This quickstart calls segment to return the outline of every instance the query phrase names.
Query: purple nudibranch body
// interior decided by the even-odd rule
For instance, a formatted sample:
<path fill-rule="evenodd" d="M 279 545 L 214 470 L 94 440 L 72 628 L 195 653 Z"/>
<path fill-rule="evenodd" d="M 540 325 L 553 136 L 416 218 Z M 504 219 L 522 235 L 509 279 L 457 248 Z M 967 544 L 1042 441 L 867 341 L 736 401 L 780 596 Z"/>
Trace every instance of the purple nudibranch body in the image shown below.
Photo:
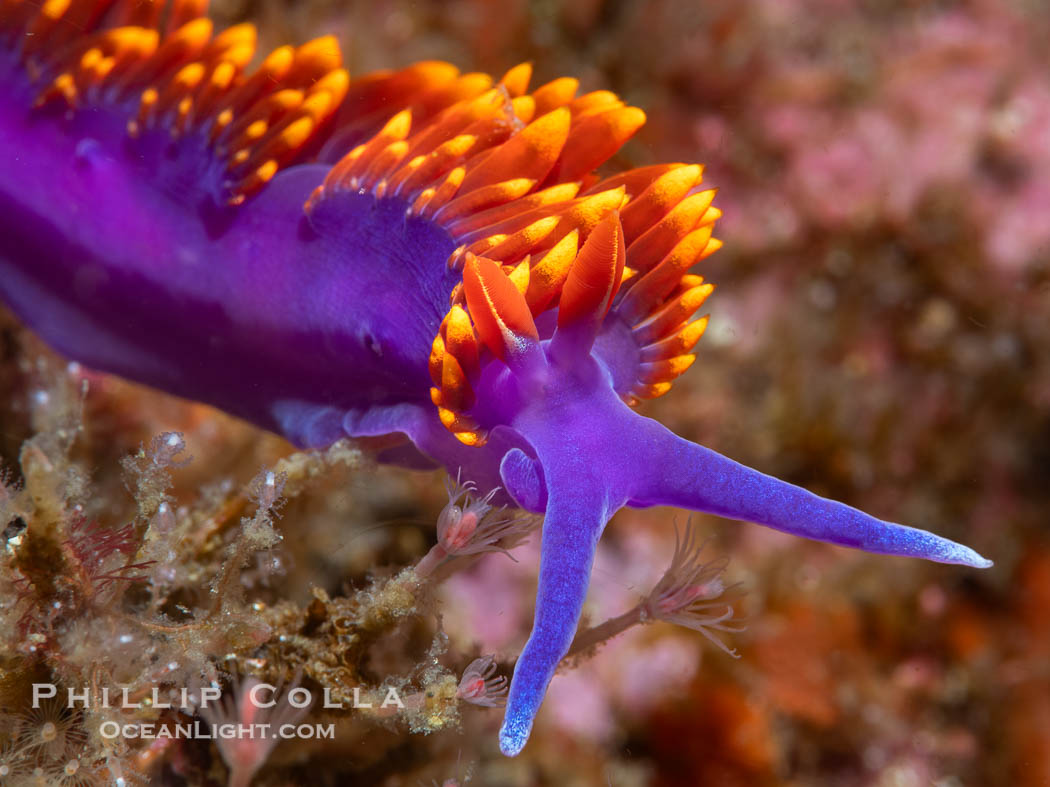
<path fill-rule="evenodd" d="M 593 173 L 642 124 L 644 115 L 603 90 L 577 96 L 575 80 L 560 79 L 528 92 L 529 66 L 517 66 L 498 81 L 433 62 L 351 81 L 331 37 L 274 51 L 251 73 L 255 29 L 244 24 L 215 35 L 196 2 L 173 0 L 161 20 L 161 4 L 100 0 L 39 4 L 5 0 L 0 10 L 0 298 L 57 350 L 89 366 L 216 406 L 312 448 L 346 437 L 400 436 L 385 443 L 379 460 L 417 468 L 442 467 L 545 517 L 534 628 L 515 668 L 499 745 L 508 756 L 521 751 L 554 671 L 572 643 L 597 542 L 608 519 L 622 506 L 671 505 L 766 525 L 793 534 L 870 551 L 979 567 L 992 565 L 972 550 L 928 532 L 882 521 L 748 468 L 678 436 L 631 409 L 640 399 L 661 395 L 696 357 L 689 353 L 706 322 L 691 318 L 712 288 L 689 268 L 715 250 L 713 191 L 700 191 L 701 167 L 681 163 L 649 167 L 601 179 Z"/>

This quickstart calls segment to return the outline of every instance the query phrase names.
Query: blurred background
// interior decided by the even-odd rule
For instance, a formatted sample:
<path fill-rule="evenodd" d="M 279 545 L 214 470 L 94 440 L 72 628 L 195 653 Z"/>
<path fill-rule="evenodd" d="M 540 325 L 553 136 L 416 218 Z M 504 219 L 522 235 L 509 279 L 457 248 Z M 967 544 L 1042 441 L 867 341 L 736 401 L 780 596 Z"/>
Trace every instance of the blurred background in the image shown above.
<path fill-rule="evenodd" d="M 681 434 L 742 462 L 892 521 L 923 527 L 972 546 L 997 564 L 983 571 L 866 555 L 711 517 L 692 517 L 710 558 L 728 557 L 727 581 L 741 583 L 745 631 L 724 638 L 741 656 L 734 660 L 694 632 L 661 623 L 635 627 L 554 680 L 531 742 L 521 758 L 504 760 L 495 745 L 500 711 L 467 708 L 461 729 L 413 735 L 403 725 L 355 732 L 332 748 L 280 754 L 258 783 L 283 784 L 306 762 L 316 783 L 534 785 L 938 785 L 1050 785 L 1050 46 L 1050 17 L 1042 0 L 769 0 L 681 2 L 654 0 L 213 1 L 219 25 L 248 19 L 260 24 L 263 48 L 331 32 L 342 41 L 352 75 L 434 58 L 498 75 L 522 60 L 535 64 L 534 86 L 563 75 L 579 76 L 584 90 L 609 89 L 647 112 L 649 122 L 613 163 L 617 168 L 669 161 L 703 162 L 724 214 L 716 232 L 726 245 L 697 271 L 717 285 L 698 362 L 667 395 L 643 409 Z M 279 579 L 267 593 L 306 604 L 313 584 L 336 596 L 415 560 L 434 542 L 434 522 L 446 499 L 440 478 L 367 467 L 325 479 L 283 511 Z M 190 500 L 203 485 L 242 484 L 291 447 L 206 409 L 101 377 L 91 379 L 80 455 L 104 496 L 121 497 L 119 458 L 163 430 L 182 431 L 196 460 L 174 474 L 176 494 Z M 493 554 L 443 583 L 439 608 L 453 669 L 481 653 L 495 653 L 506 673 L 528 632 L 539 552 L 534 542 L 515 550 L 516 563 Z M 681 511 L 621 512 L 601 543 L 586 614 L 591 624 L 619 614 L 644 598 L 669 564 Z M 26 400 L 42 349 L 7 317 L 4 325 L 3 458 L 10 467 L 31 429 Z"/>

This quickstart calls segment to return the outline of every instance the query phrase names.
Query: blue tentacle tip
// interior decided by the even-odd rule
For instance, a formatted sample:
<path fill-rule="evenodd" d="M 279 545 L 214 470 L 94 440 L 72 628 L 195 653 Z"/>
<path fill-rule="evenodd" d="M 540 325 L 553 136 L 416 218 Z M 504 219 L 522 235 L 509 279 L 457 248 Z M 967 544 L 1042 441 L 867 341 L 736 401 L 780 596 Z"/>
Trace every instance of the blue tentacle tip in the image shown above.
<path fill-rule="evenodd" d="M 508 713 L 505 718 L 499 734 L 499 744 L 501 752 L 505 755 L 511 757 L 518 755 L 522 750 L 527 742 L 531 731 L 532 719 L 518 714 L 512 716 Z"/>

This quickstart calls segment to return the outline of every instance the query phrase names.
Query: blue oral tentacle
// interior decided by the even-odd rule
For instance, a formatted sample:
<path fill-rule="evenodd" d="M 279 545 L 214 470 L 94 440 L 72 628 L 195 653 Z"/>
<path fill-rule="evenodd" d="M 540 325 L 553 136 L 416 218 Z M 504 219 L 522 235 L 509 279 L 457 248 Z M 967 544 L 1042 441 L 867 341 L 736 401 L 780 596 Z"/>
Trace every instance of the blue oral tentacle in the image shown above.
<path fill-rule="evenodd" d="M 527 742 L 534 719 L 557 667 L 571 645 L 587 592 L 593 560 L 598 540 L 609 517 L 615 509 L 609 502 L 604 479 L 588 468 L 583 455 L 568 452 L 558 457 L 551 457 L 544 464 L 552 481 L 542 533 L 542 554 L 533 630 L 516 664 L 503 725 L 499 736 L 501 751 L 510 757 L 518 754 Z"/>
<path fill-rule="evenodd" d="M 827 499 L 738 463 L 709 449 L 676 436 L 657 422 L 638 416 L 638 453 L 639 485 L 632 502 L 638 505 L 669 505 L 756 523 L 799 536 L 876 553 L 920 558 L 937 562 L 987 568 L 993 564 L 970 548 L 923 530 L 877 519 L 845 504 Z"/>

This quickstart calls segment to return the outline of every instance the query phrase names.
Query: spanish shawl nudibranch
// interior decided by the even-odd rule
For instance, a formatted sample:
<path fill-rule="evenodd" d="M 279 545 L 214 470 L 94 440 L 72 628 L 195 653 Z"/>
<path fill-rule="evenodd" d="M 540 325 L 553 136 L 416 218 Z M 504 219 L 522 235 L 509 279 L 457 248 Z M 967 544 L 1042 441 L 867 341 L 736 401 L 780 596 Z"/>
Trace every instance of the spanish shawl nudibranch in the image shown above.
<path fill-rule="evenodd" d="M 529 92 L 530 66 L 515 66 L 499 81 L 434 61 L 350 80 L 332 37 L 276 49 L 252 72 L 256 29 L 241 24 L 214 35 L 202 0 L 0 0 L 0 296 L 58 350 L 84 363 L 234 412 L 303 446 L 320 447 L 339 439 L 387 436 L 379 460 L 416 467 L 443 466 L 487 490 L 499 486 L 521 508 L 545 514 L 534 627 L 515 669 L 499 744 L 508 756 L 523 749 L 546 688 L 575 634 L 598 538 L 610 516 L 623 506 L 670 505 L 755 522 L 794 534 L 875 552 L 986 568 L 992 564 L 968 548 L 921 530 L 888 523 L 757 472 L 683 439 L 631 409 L 638 401 L 662 395 L 689 365 L 706 320 L 691 318 L 713 288 L 689 268 L 717 249 L 712 190 L 700 190 L 700 165 L 656 165 L 601 178 L 593 173 L 643 124 L 644 114 L 605 90 L 577 95 L 577 80 L 561 78 Z"/>

